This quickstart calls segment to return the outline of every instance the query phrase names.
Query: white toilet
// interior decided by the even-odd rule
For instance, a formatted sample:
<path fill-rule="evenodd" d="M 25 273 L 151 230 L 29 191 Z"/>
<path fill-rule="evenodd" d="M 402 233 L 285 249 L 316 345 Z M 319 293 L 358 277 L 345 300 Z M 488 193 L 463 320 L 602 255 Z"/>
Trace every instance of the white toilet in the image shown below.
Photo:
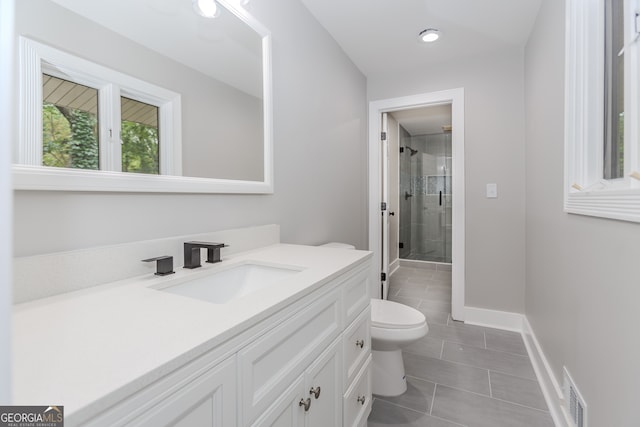
<path fill-rule="evenodd" d="M 413 308 L 396 302 L 378 299 L 371 299 L 371 319 L 372 359 L 373 365 L 372 370 L 373 394 L 384 396 L 397 396 L 403 394 L 407 388 L 401 348 L 425 336 L 428 331 L 428 326 L 424 314 Z M 352 245 L 337 243 L 329 243 L 321 246 L 348 249 L 356 249 Z"/>

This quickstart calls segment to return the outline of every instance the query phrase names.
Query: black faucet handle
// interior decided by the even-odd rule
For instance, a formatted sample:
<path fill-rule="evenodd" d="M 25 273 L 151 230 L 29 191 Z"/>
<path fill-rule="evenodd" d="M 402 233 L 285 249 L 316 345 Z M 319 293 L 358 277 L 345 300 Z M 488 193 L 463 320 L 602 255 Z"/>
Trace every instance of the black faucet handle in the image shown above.
<path fill-rule="evenodd" d="M 142 262 L 151 262 L 156 261 L 156 271 L 155 275 L 163 276 L 171 274 L 174 274 L 173 267 L 173 256 L 164 255 L 162 256 L 142 260 Z"/>

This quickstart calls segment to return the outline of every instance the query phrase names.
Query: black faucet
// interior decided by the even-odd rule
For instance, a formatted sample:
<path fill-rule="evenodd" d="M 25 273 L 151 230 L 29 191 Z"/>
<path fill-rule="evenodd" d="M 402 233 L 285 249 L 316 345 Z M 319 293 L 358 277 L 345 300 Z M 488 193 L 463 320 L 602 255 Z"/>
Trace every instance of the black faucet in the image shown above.
<path fill-rule="evenodd" d="M 171 274 L 174 274 L 173 267 L 173 256 L 164 255 L 158 257 L 142 260 L 144 262 L 156 262 L 156 271 L 155 275 L 163 276 Z"/>
<path fill-rule="evenodd" d="M 192 269 L 201 267 L 200 249 L 205 248 L 207 249 L 207 263 L 216 263 L 221 261 L 220 254 L 220 249 L 226 246 L 222 243 L 215 243 L 191 241 L 184 243 L 184 268 Z"/>

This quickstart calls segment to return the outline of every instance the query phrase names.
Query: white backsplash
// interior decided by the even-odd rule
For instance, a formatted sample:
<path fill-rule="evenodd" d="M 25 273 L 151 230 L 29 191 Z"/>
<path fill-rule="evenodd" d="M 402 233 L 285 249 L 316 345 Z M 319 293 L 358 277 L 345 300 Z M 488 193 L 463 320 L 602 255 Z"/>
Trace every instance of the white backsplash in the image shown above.
<path fill-rule="evenodd" d="M 222 260 L 229 255 L 279 243 L 280 239 L 280 227 L 276 224 L 236 229 L 135 242 L 110 246 L 97 247 L 74 251 L 54 253 L 34 256 L 14 258 L 13 269 L 13 303 L 20 303 L 86 288 L 144 274 L 154 274 L 156 266 L 154 262 L 141 262 L 141 260 L 164 255 L 174 256 L 174 270 L 183 267 L 183 242 L 192 240 L 223 243 L 230 246 L 221 249 Z M 207 259 L 204 249 L 201 253 L 203 262 Z"/>

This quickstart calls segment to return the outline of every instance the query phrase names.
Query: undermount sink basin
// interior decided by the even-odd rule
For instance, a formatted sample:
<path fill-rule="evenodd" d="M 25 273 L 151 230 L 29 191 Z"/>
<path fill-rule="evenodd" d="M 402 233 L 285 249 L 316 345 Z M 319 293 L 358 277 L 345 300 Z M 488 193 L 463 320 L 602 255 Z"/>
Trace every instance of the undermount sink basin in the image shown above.
<path fill-rule="evenodd" d="M 291 267 L 272 266 L 253 263 L 244 263 L 214 272 L 208 275 L 167 287 L 159 290 L 171 293 L 198 299 L 218 304 L 223 304 L 242 297 L 257 291 L 262 290 L 302 270 Z"/>

